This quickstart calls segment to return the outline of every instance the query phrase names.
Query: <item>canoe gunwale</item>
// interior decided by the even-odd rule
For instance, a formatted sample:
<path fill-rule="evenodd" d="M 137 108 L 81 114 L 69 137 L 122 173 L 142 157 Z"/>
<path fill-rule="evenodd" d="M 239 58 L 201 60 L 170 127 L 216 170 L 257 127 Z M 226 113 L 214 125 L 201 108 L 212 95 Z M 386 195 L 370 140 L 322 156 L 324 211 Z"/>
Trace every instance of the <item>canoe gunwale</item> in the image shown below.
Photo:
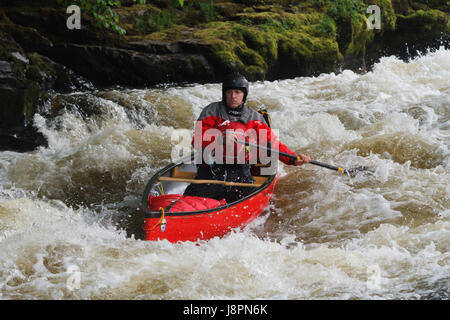
<path fill-rule="evenodd" d="M 209 209 L 196 211 L 180 212 L 166 212 L 164 216 L 189 216 L 196 215 L 209 214 L 220 211 L 225 210 L 249 200 L 255 196 L 269 187 L 275 180 L 276 174 L 272 174 L 274 175 L 268 176 L 267 182 L 264 182 L 261 186 L 256 188 L 253 192 L 239 200 L 232 203 L 228 203 L 225 205 Z M 182 163 L 172 163 L 162 169 L 155 174 L 153 176 L 148 183 L 144 191 L 142 199 L 142 206 L 144 213 L 146 219 L 151 218 L 161 218 L 161 212 L 157 211 L 147 211 L 147 204 L 149 196 L 150 191 L 152 188 L 158 181 L 161 176 L 174 168 L 180 165 Z"/>

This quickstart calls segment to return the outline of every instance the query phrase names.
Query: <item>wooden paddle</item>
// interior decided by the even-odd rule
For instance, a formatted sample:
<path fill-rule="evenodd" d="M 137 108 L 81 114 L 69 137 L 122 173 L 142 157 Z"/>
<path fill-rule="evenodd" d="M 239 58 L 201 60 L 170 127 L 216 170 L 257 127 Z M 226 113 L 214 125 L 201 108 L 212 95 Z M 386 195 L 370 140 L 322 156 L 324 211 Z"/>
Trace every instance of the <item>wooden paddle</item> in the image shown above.
<path fill-rule="evenodd" d="M 313 164 L 322 167 L 337 171 L 343 174 L 346 174 L 353 177 L 354 176 L 359 172 L 363 171 L 367 171 L 373 173 L 374 171 L 373 169 L 365 166 L 360 166 L 348 169 L 344 169 L 344 168 L 331 165 L 314 160 L 312 160 L 308 163 Z M 302 158 L 299 156 L 290 154 L 264 146 L 247 142 L 246 141 L 236 140 L 236 142 L 247 145 L 247 146 L 251 146 L 259 148 L 273 152 L 296 160 Z"/>

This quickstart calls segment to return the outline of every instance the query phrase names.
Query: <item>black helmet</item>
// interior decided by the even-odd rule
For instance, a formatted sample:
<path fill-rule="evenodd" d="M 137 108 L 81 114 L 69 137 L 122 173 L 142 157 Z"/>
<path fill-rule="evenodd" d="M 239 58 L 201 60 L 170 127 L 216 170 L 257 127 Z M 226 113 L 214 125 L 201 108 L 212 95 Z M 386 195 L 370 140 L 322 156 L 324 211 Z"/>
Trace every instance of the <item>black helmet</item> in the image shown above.
<path fill-rule="evenodd" d="M 249 88 L 249 84 L 246 78 L 240 74 L 238 73 L 234 73 L 226 76 L 223 82 L 222 87 L 222 97 L 223 101 L 226 101 L 225 97 L 225 93 L 227 90 L 234 89 L 238 89 L 243 91 L 244 92 L 244 96 L 243 101 L 245 103 L 248 94 Z"/>

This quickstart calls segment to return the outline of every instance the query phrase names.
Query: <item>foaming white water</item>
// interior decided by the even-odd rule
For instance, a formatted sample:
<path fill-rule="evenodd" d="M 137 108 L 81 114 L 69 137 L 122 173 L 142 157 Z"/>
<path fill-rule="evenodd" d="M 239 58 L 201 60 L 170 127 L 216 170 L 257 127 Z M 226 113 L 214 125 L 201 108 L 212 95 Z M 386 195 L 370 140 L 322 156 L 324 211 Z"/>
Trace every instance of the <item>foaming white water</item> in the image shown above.
<path fill-rule="evenodd" d="M 301 78 L 272 82 L 256 83 L 252 88 L 256 103 L 266 105 L 271 112 L 275 127 L 280 128 L 283 134 L 303 136 L 305 131 L 296 123 L 303 118 L 308 121 L 310 116 L 322 113 L 337 115 L 347 129 L 356 130 L 361 129 L 378 121 L 382 117 L 401 111 L 405 112 L 404 108 L 418 107 L 420 111 L 416 110 L 423 124 L 428 124 L 428 130 L 448 117 L 450 78 L 450 51 L 441 48 L 435 52 L 416 58 L 409 62 L 404 62 L 394 57 L 382 58 L 372 71 L 362 75 L 358 75 L 351 71 L 346 70 L 340 74 L 324 74 L 314 78 Z M 300 140 L 299 148 L 316 141 L 310 139 Z M 330 131 L 334 131 L 336 126 L 329 126 Z M 249 100 L 254 96 L 249 95 Z"/>
<path fill-rule="evenodd" d="M 323 299 L 371 299 L 386 298 L 403 299 L 420 298 L 422 294 L 433 294 L 433 283 L 448 279 L 448 254 L 435 244 L 443 240 L 432 233 L 438 231 L 443 239 L 442 228 L 448 233 L 449 223 L 443 222 L 422 226 L 421 230 L 385 224 L 359 239 L 351 240 L 343 247 L 333 247 L 323 244 L 307 247 L 298 242 L 292 247 L 292 237 L 281 243 L 260 239 L 246 232 L 233 233 L 221 239 L 216 238 L 198 245 L 187 243 L 175 245 L 166 242 L 146 243 L 142 241 L 125 238 L 122 234 L 94 225 L 90 226 L 75 220 L 72 232 L 61 232 L 62 225 L 58 223 L 2 241 L 2 266 L 11 272 L 4 272 L 2 293 L 4 298 L 99 299 L 254 299 Z M 67 270 L 72 266 L 77 266 L 80 271 L 80 287 L 75 290 L 70 290 L 67 283 L 71 275 Z M 445 295 L 444 286 L 439 293 Z"/>
<path fill-rule="evenodd" d="M 311 155 L 314 159 L 348 168 L 361 165 L 376 169 L 373 174 L 361 173 L 352 178 L 316 166 L 291 167 L 280 165 L 281 178 L 273 200 L 262 216 L 243 231 L 238 230 L 222 238 L 199 243 L 170 244 L 166 241 L 148 242 L 141 240 L 142 213 L 138 211 L 141 193 L 151 175 L 169 161 L 173 144 L 171 137 L 175 129 L 193 130 L 193 122 L 207 104 L 221 99 L 221 85 L 214 84 L 158 89 L 117 90 L 57 96 L 50 117 L 35 116 L 35 125 L 49 138 L 49 146 L 30 153 L 0 152 L 0 297 L 4 299 L 384 299 L 448 299 L 450 266 L 450 187 L 449 157 L 450 127 L 450 51 L 442 48 L 406 62 L 390 57 L 383 58 L 371 72 L 360 75 L 348 70 L 341 73 L 279 81 L 251 83 L 248 101 L 252 107 L 262 106 L 268 109 L 281 140 L 293 150 Z M 80 280 L 75 289 L 71 281 L 76 274 Z"/>

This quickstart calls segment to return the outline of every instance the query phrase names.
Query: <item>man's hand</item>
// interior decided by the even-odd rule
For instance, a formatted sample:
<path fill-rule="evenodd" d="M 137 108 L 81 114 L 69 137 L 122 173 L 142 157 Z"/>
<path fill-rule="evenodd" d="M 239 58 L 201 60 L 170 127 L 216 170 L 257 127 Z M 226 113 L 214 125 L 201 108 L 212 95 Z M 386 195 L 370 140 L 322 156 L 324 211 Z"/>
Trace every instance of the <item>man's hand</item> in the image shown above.
<path fill-rule="evenodd" d="M 294 164 L 297 166 L 302 165 L 311 161 L 311 158 L 310 157 L 303 154 L 299 154 L 297 159 Z"/>

